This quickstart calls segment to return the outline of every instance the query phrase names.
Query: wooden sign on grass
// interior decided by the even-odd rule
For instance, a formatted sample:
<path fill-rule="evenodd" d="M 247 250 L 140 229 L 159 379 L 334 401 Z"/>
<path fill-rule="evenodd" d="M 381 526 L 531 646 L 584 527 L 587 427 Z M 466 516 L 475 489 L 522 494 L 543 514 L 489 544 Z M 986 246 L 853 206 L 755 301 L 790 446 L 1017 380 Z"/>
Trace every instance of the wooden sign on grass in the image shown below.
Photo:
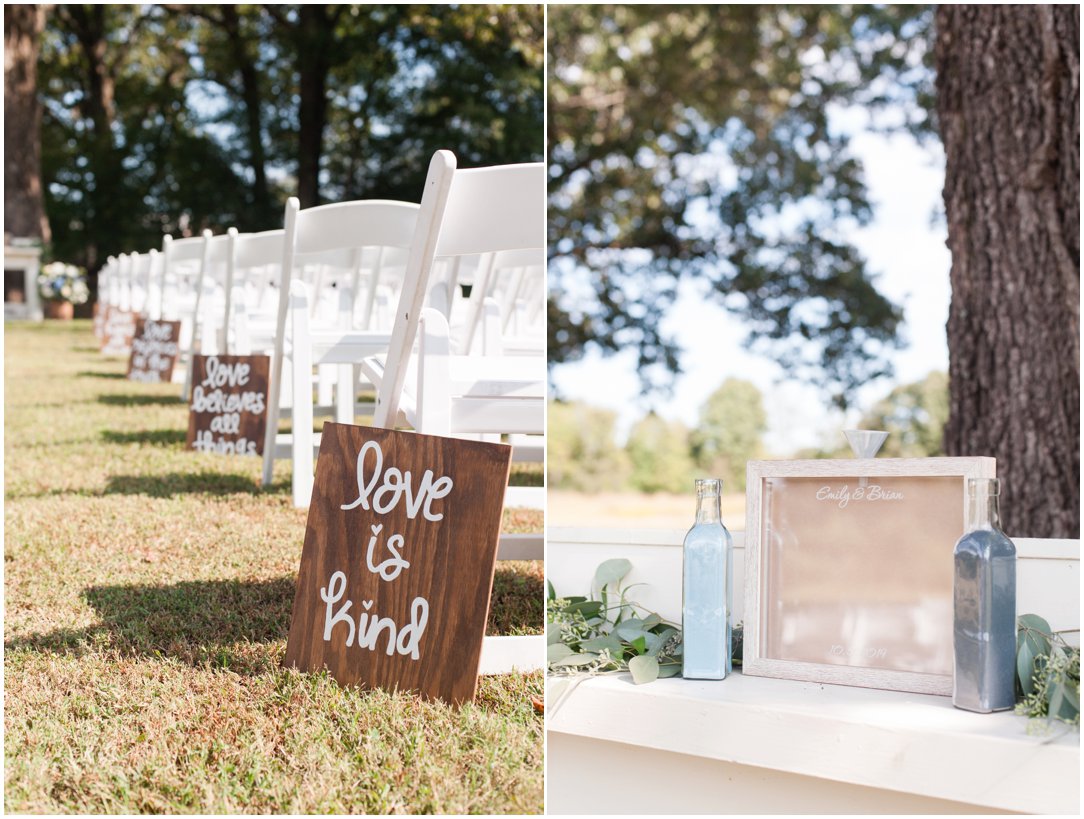
<path fill-rule="evenodd" d="M 192 364 L 192 389 L 186 447 L 203 452 L 257 456 L 262 455 L 267 418 L 267 400 L 270 365 L 270 357 L 261 355 L 195 355 Z"/>
<path fill-rule="evenodd" d="M 126 356 L 130 354 L 132 340 L 135 336 L 137 315 L 133 312 L 110 306 L 106 310 L 102 331 L 101 341 L 101 353 L 110 356 Z"/>
<path fill-rule="evenodd" d="M 512 448 L 508 446 L 326 422 L 323 431 L 285 659 L 286 664 L 313 671 L 326 667 L 339 683 L 419 692 L 457 705 L 474 697 L 489 604 Z"/>
<path fill-rule="evenodd" d="M 127 376 L 129 380 L 153 383 L 169 382 L 179 353 L 180 321 L 161 321 L 141 318 L 137 320 L 135 334 L 132 340 Z"/>

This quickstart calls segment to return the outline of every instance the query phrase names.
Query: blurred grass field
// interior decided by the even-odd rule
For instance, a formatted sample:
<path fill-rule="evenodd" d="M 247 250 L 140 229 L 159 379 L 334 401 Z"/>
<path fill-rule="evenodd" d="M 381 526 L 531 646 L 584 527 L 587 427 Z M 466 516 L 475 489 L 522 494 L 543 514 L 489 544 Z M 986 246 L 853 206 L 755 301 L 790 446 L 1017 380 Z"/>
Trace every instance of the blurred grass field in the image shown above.
<path fill-rule="evenodd" d="M 483 677 L 476 701 L 459 709 L 401 694 L 343 688 L 323 674 L 303 674 L 281 667 L 307 513 L 290 505 L 288 461 L 277 464 L 272 488 L 259 487 L 260 460 L 198 454 L 183 449 L 188 415 L 176 385 L 145 385 L 124 380 L 125 361 L 101 357 L 87 321 L 5 325 L 5 621 L 5 809 L 12 813 L 540 813 L 543 808 L 543 724 L 531 701 L 542 696 L 542 674 Z M 489 634 L 541 633 L 543 618 L 541 562 L 500 563 L 488 629 Z M 541 512 L 506 511 L 505 531 L 539 531 Z M 541 474 L 520 471 L 517 482 L 538 483 Z"/>
<path fill-rule="evenodd" d="M 610 492 L 587 494 L 561 490 L 549 490 L 547 494 L 547 522 L 549 527 L 572 527 L 688 529 L 694 521 L 696 509 L 696 494 L 691 489 L 687 495 L 658 493 Z M 739 493 L 727 493 L 721 497 L 721 513 L 724 524 L 732 531 L 745 529 L 746 495 Z"/>

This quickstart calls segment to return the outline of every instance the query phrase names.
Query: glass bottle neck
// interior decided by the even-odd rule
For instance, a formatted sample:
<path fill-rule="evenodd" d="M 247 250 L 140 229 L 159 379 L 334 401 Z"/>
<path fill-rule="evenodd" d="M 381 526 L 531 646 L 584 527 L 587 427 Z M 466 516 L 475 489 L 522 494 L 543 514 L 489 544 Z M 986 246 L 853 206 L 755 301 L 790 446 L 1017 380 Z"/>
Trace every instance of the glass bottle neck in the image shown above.
<path fill-rule="evenodd" d="M 981 529 L 994 530 L 1001 530 L 999 506 L 999 495 L 981 491 L 974 494 L 969 498 L 968 521 L 968 531 Z"/>
<path fill-rule="evenodd" d="M 707 494 L 705 495 L 698 495 L 697 502 L 696 524 L 704 524 L 721 523 L 720 494 Z"/>

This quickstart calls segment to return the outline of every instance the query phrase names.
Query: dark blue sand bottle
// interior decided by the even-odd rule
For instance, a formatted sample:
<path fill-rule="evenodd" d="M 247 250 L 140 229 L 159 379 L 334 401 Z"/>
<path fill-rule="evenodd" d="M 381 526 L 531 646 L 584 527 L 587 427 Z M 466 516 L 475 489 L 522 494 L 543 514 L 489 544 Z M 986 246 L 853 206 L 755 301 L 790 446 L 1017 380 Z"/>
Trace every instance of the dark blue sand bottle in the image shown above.
<path fill-rule="evenodd" d="M 953 703 L 957 708 L 984 713 L 1012 708 L 1015 702 L 1016 632 L 1016 551 L 1012 542 L 1000 529 L 999 503 L 1000 483 L 997 479 L 968 479 L 968 530 L 956 544 L 954 552 L 954 672 Z"/>

